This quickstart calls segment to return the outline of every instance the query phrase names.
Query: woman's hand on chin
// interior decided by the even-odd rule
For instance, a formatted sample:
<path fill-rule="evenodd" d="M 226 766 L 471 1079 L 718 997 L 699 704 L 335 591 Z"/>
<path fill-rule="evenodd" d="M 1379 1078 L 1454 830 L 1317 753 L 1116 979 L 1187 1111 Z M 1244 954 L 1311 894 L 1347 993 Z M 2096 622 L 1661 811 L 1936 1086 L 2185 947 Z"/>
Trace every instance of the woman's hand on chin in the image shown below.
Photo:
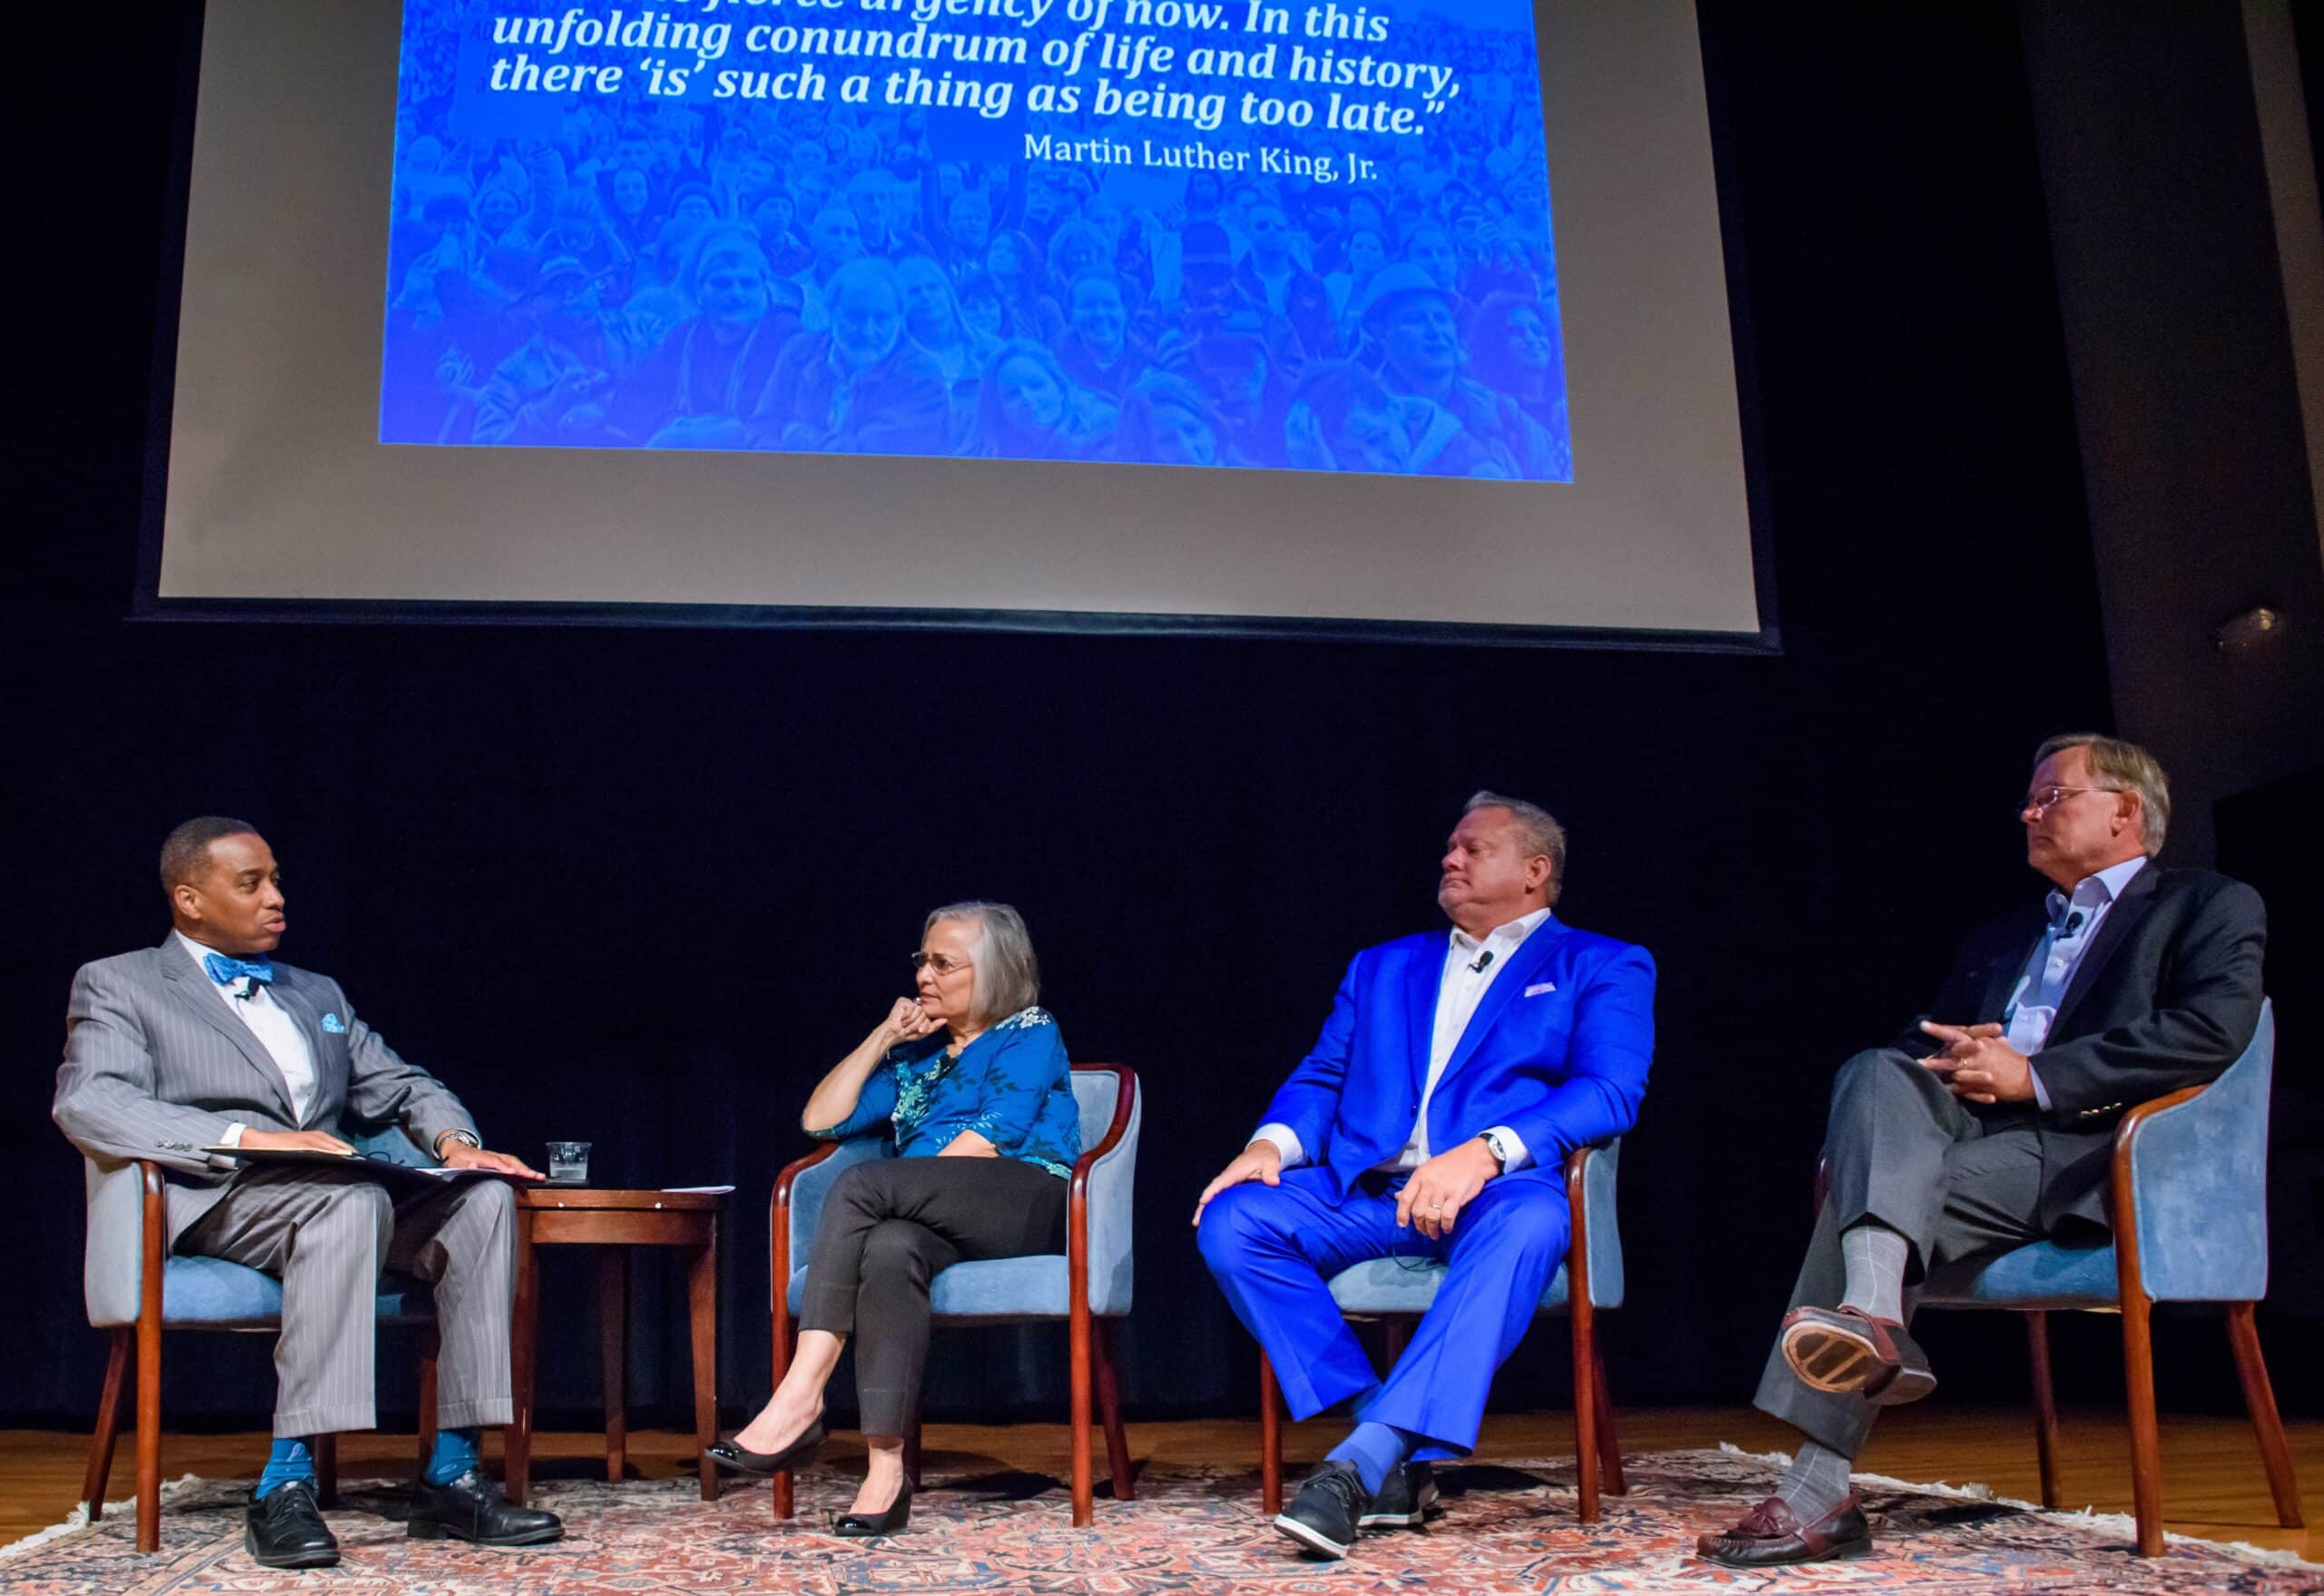
<path fill-rule="evenodd" d="M 944 1022 L 932 1018 L 924 1011 L 918 998 L 899 998 L 875 1034 L 884 1037 L 883 1049 L 916 1041 L 942 1028 Z"/>

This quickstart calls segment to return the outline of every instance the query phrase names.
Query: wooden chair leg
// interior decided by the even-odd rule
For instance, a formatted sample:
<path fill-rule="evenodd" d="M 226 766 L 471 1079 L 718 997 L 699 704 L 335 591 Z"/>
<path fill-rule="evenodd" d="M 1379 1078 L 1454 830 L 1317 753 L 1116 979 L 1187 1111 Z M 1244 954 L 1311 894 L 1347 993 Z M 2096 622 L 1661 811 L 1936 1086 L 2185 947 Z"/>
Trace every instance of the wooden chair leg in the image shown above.
<path fill-rule="evenodd" d="M 1414 1326 L 1414 1321 L 1402 1316 L 1391 1316 L 1384 1322 L 1386 1368 L 1383 1374 L 1392 1372 L 1408 1346 Z"/>
<path fill-rule="evenodd" d="M 1587 1297 L 1577 1292 L 1572 1305 L 1571 1341 L 1577 1480 L 1577 1511 L 1580 1522 L 1593 1523 L 1599 1521 L 1600 1509 L 1600 1456 L 1595 1392 L 1597 1367 L 1593 1310 Z"/>
<path fill-rule="evenodd" d="M 922 1428 L 920 1420 L 915 1416 L 907 1434 L 903 1439 L 903 1466 L 905 1474 L 915 1492 L 921 1488 L 922 1470 Z"/>
<path fill-rule="evenodd" d="M 1259 1403 L 1263 1512 L 1268 1515 L 1279 1513 L 1283 1505 L 1281 1413 L 1280 1395 L 1271 1361 L 1263 1348 L 1259 1357 Z"/>
<path fill-rule="evenodd" d="M 2122 1320 L 2123 1332 L 2137 1548 L 2140 1556 L 2160 1556 L 2163 1551 L 2161 1493 L 2161 1465 L 2150 1325 L 2151 1304 L 2142 1292 L 2132 1287 L 2122 1293 Z"/>
<path fill-rule="evenodd" d="M 2255 1432 L 2281 1527 L 2304 1528 L 2296 1476 L 2256 1330 L 2254 1302 L 2229 1303 L 2227 1310 L 2228 1330 L 2250 1418 Z"/>
<path fill-rule="evenodd" d="M 778 1279 L 774 1285 L 773 1312 L 773 1356 L 772 1372 L 773 1386 L 779 1389 L 786 1374 L 795 1348 L 795 1331 L 787 1308 L 787 1282 Z M 778 1522 L 793 1518 L 795 1509 L 793 1472 L 786 1470 L 776 1473 L 772 1479 L 773 1515 Z"/>
<path fill-rule="evenodd" d="M 120 1423 L 123 1394 L 127 1376 L 133 1331 L 130 1326 L 116 1326 L 112 1332 L 107 1364 L 82 1496 L 90 1522 L 101 1519 Z"/>
<path fill-rule="evenodd" d="M 159 1291 L 157 1283 L 147 1291 L 147 1311 L 142 1314 L 137 1334 L 136 1463 L 136 1547 L 141 1553 L 158 1552 L 161 1411 L 161 1336 Z"/>
<path fill-rule="evenodd" d="M 312 1450 L 316 1473 L 318 1505 L 324 1508 L 338 1507 L 338 1448 L 336 1433 L 323 1433 L 312 1437 Z"/>
<path fill-rule="evenodd" d="M 1091 1316 L 1085 1303 L 1068 1321 L 1072 1493 L 1072 1524 L 1077 1528 L 1088 1526 L 1094 1522 L 1094 1476 L 1092 1455 L 1091 1401 L 1092 1397 Z"/>
<path fill-rule="evenodd" d="M 432 1323 L 422 1329 L 419 1349 L 417 1434 L 418 1469 L 423 1475 L 432 1458 L 438 1427 L 437 1415 L 438 1402 L 438 1367 L 440 1350 L 440 1331 Z"/>
<path fill-rule="evenodd" d="M 1107 1443 L 1112 1494 L 1117 1502 L 1136 1500 L 1135 1464 L 1129 1450 L 1120 1414 L 1113 1321 L 1100 1318 L 1094 1323 L 1095 1339 L 1097 1394 Z"/>
<path fill-rule="evenodd" d="M 2046 1311 L 2034 1310 L 2025 1314 L 2031 1368 L 2031 1381 L 2042 1502 L 2045 1508 L 2055 1510 L 2059 1502 L 2057 1473 L 2059 1442 Z"/>
<path fill-rule="evenodd" d="M 1597 1430 L 1602 1489 L 1614 1495 L 1627 1495 L 1628 1488 L 1623 1470 L 1614 1410 L 1605 1370 L 1602 1344 L 1594 1349 L 1593 1398 L 1597 1415 Z"/>

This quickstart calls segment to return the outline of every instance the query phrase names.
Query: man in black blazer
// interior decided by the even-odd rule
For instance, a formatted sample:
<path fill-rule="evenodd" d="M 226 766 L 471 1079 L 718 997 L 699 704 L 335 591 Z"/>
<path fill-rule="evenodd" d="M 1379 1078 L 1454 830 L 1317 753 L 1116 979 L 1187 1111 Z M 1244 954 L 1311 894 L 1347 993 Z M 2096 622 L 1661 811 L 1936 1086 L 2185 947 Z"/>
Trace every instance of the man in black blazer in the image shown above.
<path fill-rule="evenodd" d="M 2169 820 L 2168 782 L 2143 749 L 2109 738 L 2075 734 L 2042 745 L 2021 812 L 2030 865 L 2054 884 L 2045 901 L 1978 931 L 1965 942 L 1931 1013 L 1888 1045 L 1851 1058 L 1835 1084 L 1825 1147 L 1828 1186 L 1805 1262 L 1755 1404 L 1803 1432 L 1804 1442 L 1777 1492 L 1730 1530 L 1699 1537 L 1699 1555 L 1730 1566 L 1755 1567 L 1863 1555 L 1872 1543 L 1848 1476 L 1878 1409 L 1925 1396 L 1936 1384 L 1926 1358 L 1905 1330 L 1911 1286 L 1935 1270 L 2047 1237 L 2093 1239 L 2107 1232 L 2104 1187 L 2117 1120 L 2138 1103 L 2218 1078 L 2250 1042 L 2260 1015 L 2265 909 L 2253 889 L 2211 872 L 2154 866 Z"/>

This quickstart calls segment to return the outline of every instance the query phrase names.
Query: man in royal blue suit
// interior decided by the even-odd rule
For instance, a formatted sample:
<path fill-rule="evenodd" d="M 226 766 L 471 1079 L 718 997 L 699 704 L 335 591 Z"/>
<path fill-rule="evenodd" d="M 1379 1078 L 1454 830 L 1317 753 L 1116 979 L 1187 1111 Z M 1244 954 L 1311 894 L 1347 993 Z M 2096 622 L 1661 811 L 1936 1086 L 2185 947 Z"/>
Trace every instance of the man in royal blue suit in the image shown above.
<path fill-rule="evenodd" d="M 1547 812 L 1522 801 L 1484 792 L 1471 798 L 1444 852 L 1438 899 L 1455 929 L 1405 937 L 1356 954 L 1315 1047 L 1275 1096 L 1255 1138 L 1203 1192 L 1196 1216 L 1202 1252 L 1236 1313 L 1269 1354 L 1295 1417 L 1356 1397 L 1358 1423 L 1275 1522 L 1308 1552 L 1344 1557 L 1362 1528 L 1419 1523 L 1435 1495 L 1425 1463 L 1472 1450 L 1492 1374 L 1518 1345 L 1568 1247 L 1571 1222 L 1560 1169 L 1569 1150 L 1628 1130 L 1644 1091 L 1651 1052 L 1654 964 L 1644 949 L 1564 926 L 1551 915 L 1565 871 L 1565 835 Z M 1442 1287 L 1396 1366 L 1380 1381 L 1325 1285 L 1355 1263 L 1390 1256 L 1440 1258 L 1448 1266 Z"/>

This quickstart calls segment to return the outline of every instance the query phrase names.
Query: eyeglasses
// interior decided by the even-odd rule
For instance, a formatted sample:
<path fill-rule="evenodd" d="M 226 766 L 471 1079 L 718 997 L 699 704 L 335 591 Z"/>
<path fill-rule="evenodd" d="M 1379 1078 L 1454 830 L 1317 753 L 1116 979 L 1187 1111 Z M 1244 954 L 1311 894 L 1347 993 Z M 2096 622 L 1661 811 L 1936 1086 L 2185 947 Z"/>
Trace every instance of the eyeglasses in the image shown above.
<path fill-rule="evenodd" d="M 911 968 L 916 971 L 930 967 L 940 978 L 970 968 L 970 961 L 946 955 L 921 951 L 913 952 L 910 957 Z"/>
<path fill-rule="evenodd" d="M 2052 785 L 2028 793 L 2018 806 L 2020 815 L 2030 810 L 2038 814 L 2059 803 L 2065 796 L 2083 793 L 2114 793 L 2123 789 L 2104 787 Z"/>

